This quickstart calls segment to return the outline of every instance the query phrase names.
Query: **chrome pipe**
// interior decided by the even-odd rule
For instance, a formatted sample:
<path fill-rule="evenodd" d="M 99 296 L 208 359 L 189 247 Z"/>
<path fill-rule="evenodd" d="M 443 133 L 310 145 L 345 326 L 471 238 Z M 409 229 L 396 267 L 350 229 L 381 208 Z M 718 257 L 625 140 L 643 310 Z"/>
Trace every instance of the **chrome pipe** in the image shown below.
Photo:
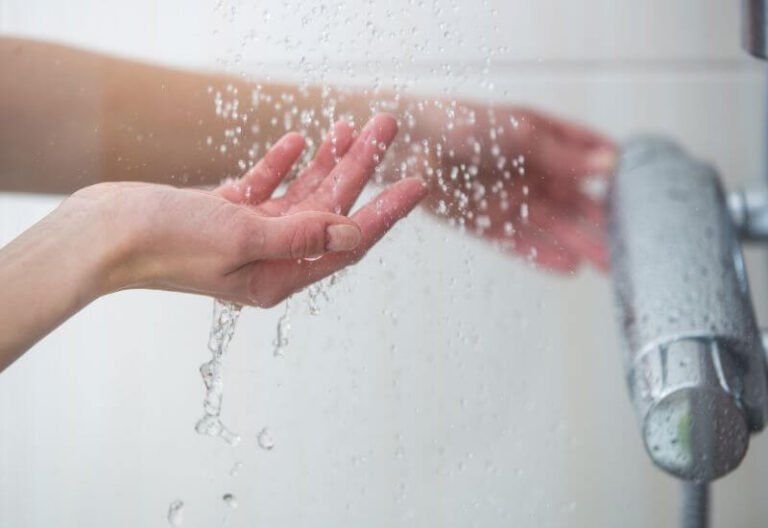
<path fill-rule="evenodd" d="M 681 521 L 680 525 L 684 528 L 709 528 L 709 483 L 685 482 L 682 485 L 682 502 Z"/>

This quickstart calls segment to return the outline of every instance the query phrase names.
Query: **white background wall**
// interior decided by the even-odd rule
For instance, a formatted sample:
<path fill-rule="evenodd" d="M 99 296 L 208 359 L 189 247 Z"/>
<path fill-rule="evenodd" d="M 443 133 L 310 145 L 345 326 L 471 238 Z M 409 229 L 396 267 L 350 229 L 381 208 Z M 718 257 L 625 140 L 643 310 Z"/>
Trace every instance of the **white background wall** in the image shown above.
<path fill-rule="evenodd" d="M 571 280 L 540 273 L 473 240 L 461 238 L 419 213 L 404 222 L 332 291 L 319 316 L 309 316 L 304 294 L 292 301 L 292 338 L 284 358 L 271 356 L 276 320 L 283 310 L 244 312 L 228 359 L 224 420 L 244 438 L 236 448 L 195 434 L 192 426 L 201 412 L 202 388 L 196 367 L 205 359 L 211 301 L 199 297 L 157 292 L 125 292 L 99 300 L 50 335 L 0 377 L 0 527 L 164 526 L 168 504 L 176 498 L 185 501 L 185 526 L 445 526 L 670 526 L 676 521 L 676 485 L 653 468 L 644 453 L 624 385 L 607 279 L 587 269 Z M 0 0 L 0 31 L 51 39 L 118 54 L 189 67 L 290 75 L 303 54 L 312 65 L 328 59 L 329 76 L 365 84 L 375 77 L 409 79 L 414 90 L 455 92 L 531 104 L 581 120 L 620 138 L 639 131 L 665 131 L 720 167 L 729 184 L 761 178 L 763 168 L 765 97 L 764 68 L 739 52 L 737 5 L 719 0 L 559 2 L 555 0 L 353 1 L 214 2 L 194 1 Z M 758 436 L 741 468 L 714 486 L 715 526 L 761 526 L 768 517 L 763 491 L 768 483 L 768 441 Z M 0 244 L 11 239 L 57 204 L 52 197 L 0 195 Z M 768 287 L 761 254 L 749 255 L 757 297 Z M 270 427 L 277 446 L 270 452 L 258 448 L 255 435 L 262 427 Z M 237 495 L 240 507 L 231 511 L 220 498 L 227 492 Z M 447 63 L 460 73 L 448 78 L 434 72 Z M 496 50 L 488 72 L 482 73 L 489 50 Z M 236 461 L 244 465 L 237 477 L 229 474 Z M 764 300 L 757 309 L 768 317 Z"/>

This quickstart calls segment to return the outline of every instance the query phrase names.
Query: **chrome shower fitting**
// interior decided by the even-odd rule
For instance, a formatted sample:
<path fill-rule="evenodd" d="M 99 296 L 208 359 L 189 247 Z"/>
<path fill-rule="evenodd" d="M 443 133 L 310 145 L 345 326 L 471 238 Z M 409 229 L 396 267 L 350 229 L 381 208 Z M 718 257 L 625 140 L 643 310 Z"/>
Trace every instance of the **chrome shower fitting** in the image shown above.
<path fill-rule="evenodd" d="M 615 294 L 625 353 L 625 369 L 631 398 L 640 422 L 645 447 L 655 464 L 683 481 L 681 525 L 685 528 L 706 528 L 709 523 L 709 482 L 737 468 L 747 451 L 750 433 L 764 429 L 768 413 L 768 382 L 766 371 L 768 332 L 758 331 L 738 239 L 768 241 L 768 189 L 764 186 L 758 190 L 731 192 L 726 199 L 714 168 L 690 158 L 676 143 L 660 138 L 644 138 L 627 143 L 622 151 L 619 167 L 609 193 L 609 245 Z M 768 59 L 768 0 L 741 0 L 742 47 L 755 58 Z"/>
<path fill-rule="evenodd" d="M 742 0 L 742 46 L 747 52 L 756 57 L 764 59 L 768 58 L 768 0 Z"/>
<path fill-rule="evenodd" d="M 719 478 L 737 467 L 746 453 L 750 432 L 762 430 L 768 416 L 768 383 L 761 337 L 755 319 L 736 230 L 715 169 L 693 159 L 674 143 L 657 137 L 633 140 L 624 147 L 609 196 L 609 242 L 617 305 L 625 352 L 625 365 L 630 394 L 640 422 L 644 443 L 653 462 L 671 474 L 689 481 L 704 482 Z M 743 233 L 758 236 L 761 216 L 759 194 L 732 194 L 729 201 Z"/>
<path fill-rule="evenodd" d="M 727 205 L 739 238 L 748 241 L 768 241 L 768 191 L 764 188 L 752 188 L 733 191 L 727 194 Z"/>

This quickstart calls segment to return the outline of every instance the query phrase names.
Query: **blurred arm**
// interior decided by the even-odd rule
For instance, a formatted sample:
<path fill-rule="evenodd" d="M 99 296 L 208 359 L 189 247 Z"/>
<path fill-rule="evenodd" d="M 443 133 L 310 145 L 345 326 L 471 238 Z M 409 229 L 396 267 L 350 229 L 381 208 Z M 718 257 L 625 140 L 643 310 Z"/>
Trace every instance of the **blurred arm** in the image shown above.
<path fill-rule="evenodd" d="M 611 172 L 616 156 L 614 142 L 600 134 L 553 116 L 523 107 L 439 98 L 401 97 L 398 92 L 249 82 L 219 75 L 186 72 L 113 58 L 46 43 L 0 38 L 0 190 L 69 192 L 96 182 L 134 180 L 185 185 L 212 185 L 245 172 L 286 131 L 297 130 L 307 137 L 310 153 L 320 137 L 338 118 L 361 124 L 378 111 L 395 114 L 401 126 L 400 138 L 394 143 L 388 164 L 375 181 L 395 181 L 407 175 L 421 175 L 430 186 L 428 208 L 458 227 L 494 242 L 503 248 L 556 271 L 573 272 L 584 257 L 600 268 L 606 268 L 602 204 L 581 189 L 585 179 Z"/>
<path fill-rule="evenodd" d="M 219 75 L 186 72 L 114 58 L 54 44 L 11 38 L 0 38 L 0 147 L 0 190 L 68 193 L 84 186 L 103 181 L 135 180 L 192 185 L 219 183 L 222 179 L 242 174 L 244 164 L 259 157 L 252 149 L 274 141 L 286 131 L 284 101 L 293 101 L 298 107 L 320 117 L 324 94 L 317 88 L 300 89 L 296 86 L 256 85 Z M 362 121 L 372 113 L 362 99 L 346 100 L 345 106 Z M 239 104 L 236 117 L 225 108 L 236 96 Z M 223 112 L 217 115 L 216 93 L 224 94 Z M 257 86 L 261 104 L 252 104 L 252 91 Z M 328 127 L 335 118 L 323 118 L 322 126 Z M 236 127 L 240 127 L 237 141 L 232 140 Z M 226 144 L 225 153 L 217 148 Z"/>

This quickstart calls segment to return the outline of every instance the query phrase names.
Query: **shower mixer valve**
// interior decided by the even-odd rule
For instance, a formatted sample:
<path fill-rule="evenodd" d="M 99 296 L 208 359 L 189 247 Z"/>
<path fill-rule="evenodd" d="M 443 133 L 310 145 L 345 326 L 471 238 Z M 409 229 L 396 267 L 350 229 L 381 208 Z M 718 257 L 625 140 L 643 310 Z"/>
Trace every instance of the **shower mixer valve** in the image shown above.
<path fill-rule="evenodd" d="M 609 246 L 629 390 L 639 421 L 646 450 L 655 464 L 677 477 L 702 483 L 721 477 L 737 467 L 746 453 L 750 433 L 762 430 L 768 417 L 768 381 L 763 344 L 754 314 L 738 237 L 760 240 L 768 234 L 768 196 L 764 191 L 736 192 L 726 197 L 714 168 L 689 156 L 676 144 L 663 138 L 640 138 L 625 144 L 609 193 Z"/>
<path fill-rule="evenodd" d="M 758 330 L 739 240 L 768 241 L 768 188 L 725 194 L 715 169 L 688 155 L 678 144 L 663 138 L 649 137 L 632 140 L 623 147 L 616 175 L 610 184 L 608 202 L 608 241 L 629 393 L 639 421 L 645 447 L 654 464 L 683 481 L 681 525 L 685 528 L 706 528 L 709 524 L 709 482 L 734 470 L 746 455 L 750 434 L 764 429 L 768 416 L 768 381 L 766 359 L 768 336 Z M 741 0 L 743 49 L 757 59 L 768 59 L 768 0 Z"/>

